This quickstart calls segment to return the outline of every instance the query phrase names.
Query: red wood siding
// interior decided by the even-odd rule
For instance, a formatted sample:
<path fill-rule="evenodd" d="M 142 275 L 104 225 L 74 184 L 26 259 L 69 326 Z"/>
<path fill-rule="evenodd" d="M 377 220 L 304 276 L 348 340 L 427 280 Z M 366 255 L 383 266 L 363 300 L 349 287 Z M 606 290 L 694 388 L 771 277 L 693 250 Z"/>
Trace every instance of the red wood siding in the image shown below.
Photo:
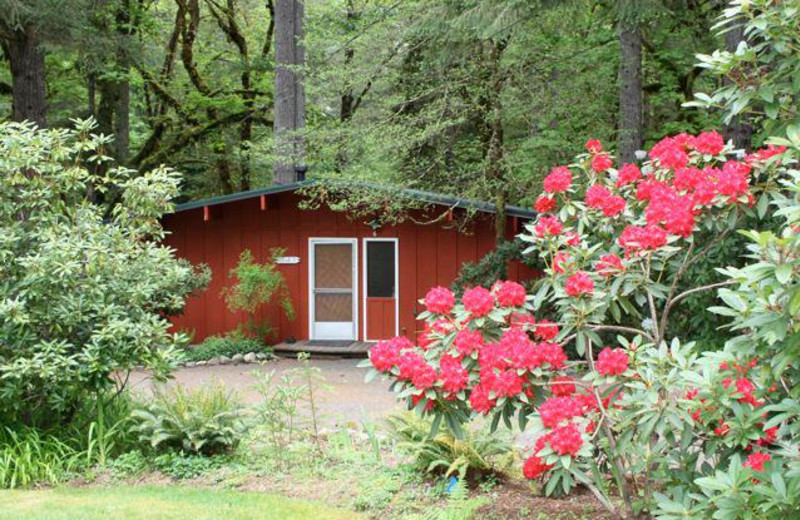
<path fill-rule="evenodd" d="M 259 315 L 273 326 L 278 341 L 288 338 L 307 339 L 309 335 L 309 281 L 308 276 L 309 238 L 358 238 L 358 339 L 364 340 L 363 238 L 384 237 L 398 238 L 399 290 L 399 333 L 413 338 L 420 327 L 415 318 L 421 310 L 419 301 L 433 285 L 450 286 L 464 262 L 473 262 L 481 258 L 494 247 L 493 215 L 479 215 L 466 233 L 441 225 L 419 225 L 409 222 L 381 228 L 375 232 L 366 224 L 352 221 L 344 213 L 323 209 L 305 211 L 298 208 L 299 198 L 292 191 L 266 196 L 266 209 L 262 209 L 259 197 L 209 207 L 207 222 L 203 207 L 165 216 L 164 225 L 170 234 L 165 242 L 177 250 L 177 254 L 194 263 L 205 263 L 212 269 L 212 282 L 205 292 L 189 299 L 184 315 L 173 319 L 174 328 L 193 332 L 196 343 L 211 335 L 226 333 L 245 320 L 242 314 L 229 312 L 220 293 L 231 282 L 229 275 L 243 249 L 250 249 L 255 259 L 263 263 L 268 257 L 272 248 L 280 247 L 286 250 L 286 256 L 299 256 L 300 263 L 278 266 L 285 277 L 296 312 L 296 319 L 288 321 L 276 307 L 262 309 Z M 370 299 L 366 305 L 369 318 L 366 322 L 370 339 L 393 335 L 395 315 L 394 300 Z M 535 273 L 513 261 L 509 266 L 509 279 L 528 280 Z M 513 220 L 509 218 L 509 236 L 513 235 Z"/>

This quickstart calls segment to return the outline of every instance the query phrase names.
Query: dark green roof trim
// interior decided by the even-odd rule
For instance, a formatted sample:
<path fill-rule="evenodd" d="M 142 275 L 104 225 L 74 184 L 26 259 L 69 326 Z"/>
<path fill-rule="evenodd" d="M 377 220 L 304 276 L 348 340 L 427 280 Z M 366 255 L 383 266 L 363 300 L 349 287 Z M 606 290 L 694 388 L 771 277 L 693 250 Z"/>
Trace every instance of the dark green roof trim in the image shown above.
<path fill-rule="evenodd" d="M 278 185 L 200 200 L 176 205 L 175 212 L 183 211 L 259 197 L 263 195 L 269 195 L 292 191 L 315 184 L 316 180 L 307 180 L 297 182 Z M 402 194 L 414 199 L 421 200 L 428 203 L 481 211 L 495 214 L 496 209 L 494 205 L 488 202 L 471 199 L 453 197 L 446 195 L 414 189 L 405 188 L 400 190 Z M 517 206 L 509 205 L 505 207 L 507 215 L 530 219 L 534 218 L 537 213 L 532 210 Z M 370 187 L 381 188 L 380 185 L 368 183 L 356 183 L 362 187 Z"/>

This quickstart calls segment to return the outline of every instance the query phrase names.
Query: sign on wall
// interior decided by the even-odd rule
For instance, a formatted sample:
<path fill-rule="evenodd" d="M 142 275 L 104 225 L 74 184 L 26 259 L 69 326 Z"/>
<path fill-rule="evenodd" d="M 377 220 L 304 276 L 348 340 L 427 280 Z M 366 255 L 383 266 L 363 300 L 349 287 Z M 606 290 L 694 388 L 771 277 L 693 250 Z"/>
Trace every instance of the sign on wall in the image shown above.
<path fill-rule="evenodd" d="M 284 257 L 278 257 L 275 261 L 276 264 L 283 265 L 300 264 L 300 257 L 294 256 L 286 256 Z"/>

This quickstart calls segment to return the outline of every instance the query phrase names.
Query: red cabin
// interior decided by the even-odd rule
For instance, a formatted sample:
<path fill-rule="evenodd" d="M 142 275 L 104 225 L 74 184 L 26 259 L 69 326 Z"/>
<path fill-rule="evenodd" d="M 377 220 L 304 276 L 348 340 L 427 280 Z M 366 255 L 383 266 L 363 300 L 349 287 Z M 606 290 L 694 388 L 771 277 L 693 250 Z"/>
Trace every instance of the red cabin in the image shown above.
<path fill-rule="evenodd" d="M 223 287 L 233 282 L 228 276 L 244 249 L 249 249 L 257 261 L 265 262 L 272 248 L 285 248 L 286 254 L 278 263 L 288 285 L 297 316 L 290 322 L 275 308 L 263 308 L 261 318 L 268 320 L 280 339 L 374 341 L 398 335 L 414 336 L 419 326 L 414 316 L 423 310 L 418 302 L 435 285 L 449 286 L 454 280 L 462 264 L 479 260 L 495 247 L 493 205 L 408 189 L 406 194 L 430 204 L 456 208 L 471 208 L 478 211 L 466 231 L 458 231 L 448 219 L 436 224 L 418 224 L 408 220 L 398 225 L 375 228 L 364 222 L 352 221 L 346 214 L 328 209 L 303 210 L 298 207 L 302 196 L 295 191 L 308 183 L 298 182 L 178 205 L 175 212 L 163 218 L 169 234 L 166 243 L 175 248 L 178 255 L 194 263 L 205 263 L 212 269 L 212 281 L 207 290 L 189 300 L 184 314 L 172 320 L 176 329 L 191 330 L 197 343 L 208 336 L 234 330 L 246 317 L 229 312 L 221 296 Z M 518 231 L 521 223 L 534 217 L 534 211 L 509 205 L 507 212 L 509 238 Z M 513 261 L 508 270 L 510 280 L 528 280 L 534 274 L 523 265 Z"/>

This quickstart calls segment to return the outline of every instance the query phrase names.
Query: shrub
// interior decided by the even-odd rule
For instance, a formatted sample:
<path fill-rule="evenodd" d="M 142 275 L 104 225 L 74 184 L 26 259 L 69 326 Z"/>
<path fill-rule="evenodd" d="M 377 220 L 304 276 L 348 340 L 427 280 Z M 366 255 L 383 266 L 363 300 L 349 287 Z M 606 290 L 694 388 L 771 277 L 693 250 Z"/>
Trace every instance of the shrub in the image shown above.
<path fill-rule="evenodd" d="M 230 357 L 237 354 L 246 354 L 251 352 L 260 353 L 269 353 L 273 350 L 262 341 L 257 339 L 235 334 L 230 334 L 225 336 L 212 336 L 208 337 L 199 345 L 186 349 L 183 355 L 184 359 L 188 361 L 196 361 L 207 360 L 224 355 Z"/>
<path fill-rule="evenodd" d="M 288 320 L 294 320 L 295 312 L 284 276 L 277 268 L 275 259 L 285 254 L 285 249 L 275 248 L 270 251 L 270 256 L 267 262 L 260 264 L 255 261 L 250 250 L 244 250 L 241 254 L 238 264 L 230 273 L 230 277 L 236 279 L 236 284 L 223 289 L 222 294 L 230 311 L 234 312 L 245 311 L 248 315 L 248 320 L 246 332 L 258 338 L 265 340 L 274 334 L 270 323 L 257 321 L 258 310 L 264 305 L 274 301 L 283 311 Z"/>
<path fill-rule="evenodd" d="M 548 267 L 530 296 L 516 282 L 496 282 L 491 289 L 469 288 L 458 303 L 440 287 L 426 296 L 426 328 L 417 347 L 403 337 L 380 343 L 369 352 L 371 365 L 394 380 L 393 387 L 412 409 L 433 417 L 433 432 L 442 422 L 458 436 L 463 424 L 479 415 L 491 416 L 493 427 L 515 423 L 538 434 L 522 470 L 527 478 L 546 480 L 545 493 L 566 492 L 583 483 L 615 517 L 626 518 L 656 511 L 692 518 L 752 518 L 751 504 L 772 515 L 796 511 L 797 450 L 795 400 L 798 387 L 794 374 L 800 304 L 793 306 L 797 288 L 797 223 L 792 220 L 771 246 L 771 234 L 752 234 L 754 265 L 725 271 L 732 278 L 676 292 L 688 266 L 708 254 L 713 244 L 736 229 L 743 216 L 762 217 L 777 203 L 781 214 L 797 219 L 800 175 L 792 166 L 796 158 L 774 145 L 739 160 L 717 132 L 669 137 L 654 145 L 642 166 L 624 165 L 617 170 L 596 142 L 569 167 L 556 167 L 543 183 L 552 213 L 541 215 L 523 237 Z M 693 345 L 667 335 L 673 309 L 689 295 L 742 283 L 741 295 L 720 292 L 736 328 L 751 336 L 731 339 L 725 353 L 713 352 L 700 358 Z M 556 311 L 558 323 L 537 321 L 532 313 L 547 306 Z M 572 342 L 584 362 L 569 363 L 562 346 Z M 800 148 L 800 131 L 789 131 L 790 139 L 776 144 Z M 713 241 L 699 244 L 695 232 L 701 228 L 716 235 Z M 772 482 L 777 494 L 760 485 L 753 480 Z M 746 481 L 753 484 L 752 494 L 737 486 Z M 734 480 L 723 474 L 733 466 Z M 582 369 L 577 378 L 566 369 Z M 731 492 L 744 495 L 730 501 Z"/>
<path fill-rule="evenodd" d="M 172 198 L 178 195 L 179 174 L 162 167 L 142 174 L 115 166 L 101 153 L 109 138 L 91 135 L 92 122 L 76 122 L 76 130 L 59 129 L 39 130 L 27 123 L 0 123 L 0 324 L 0 422 L 43 426 L 68 424 L 79 407 L 115 386 L 113 375 L 143 364 L 161 378 L 171 369 L 174 349 L 185 338 L 170 335 L 166 315 L 181 310 L 186 296 L 207 281 L 207 275 L 175 257 L 173 250 L 158 243 L 164 234 L 158 218 L 173 207 Z"/>
<path fill-rule="evenodd" d="M 501 473 L 509 467 L 513 460 L 513 451 L 508 439 L 489 432 L 483 429 L 467 433 L 459 438 L 446 428 L 440 428 L 436 435 L 431 437 L 431 421 L 420 418 L 412 414 L 401 413 L 390 415 L 387 419 L 392 436 L 399 441 L 398 448 L 412 456 L 414 468 L 418 471 L 431 474 L 443 474 L 448 477 L 455 474 L 462 478 L 475 479 Z"/>
<path fill-rule="evenodd" d="M 495 280 L 507 278 L 507 269 L 509 261 L 520 261 L 528 267 L 539 271 L 543 266 L 539 258 L 522 254 L 527 248 L 527 244 L 518 238 L 513 240 L 501 242 L 497 247 L 488 253 L 476 263 L 464 263 L 461 267 L 457 277 L 452 287 L 457 294 L 463 293 L 464 289 L 470 287 L 491 285 Z"/>
<path fill-rule="evenodd" d="M 246 430 L 246 424 L 242 416 L 242 408 L 237 398 L 220 385 L 214 385 L 191 391 L 181 386 L 177 386 L 170 390 L 157 392 L 150 401 L 134 411 L 132 415 L 134 422 L 133 430 L 138 433 L 139 441 L 156 453 L 177 452 L 188 454 L 213 455 L 232 451 L 238 445 Z"/>

